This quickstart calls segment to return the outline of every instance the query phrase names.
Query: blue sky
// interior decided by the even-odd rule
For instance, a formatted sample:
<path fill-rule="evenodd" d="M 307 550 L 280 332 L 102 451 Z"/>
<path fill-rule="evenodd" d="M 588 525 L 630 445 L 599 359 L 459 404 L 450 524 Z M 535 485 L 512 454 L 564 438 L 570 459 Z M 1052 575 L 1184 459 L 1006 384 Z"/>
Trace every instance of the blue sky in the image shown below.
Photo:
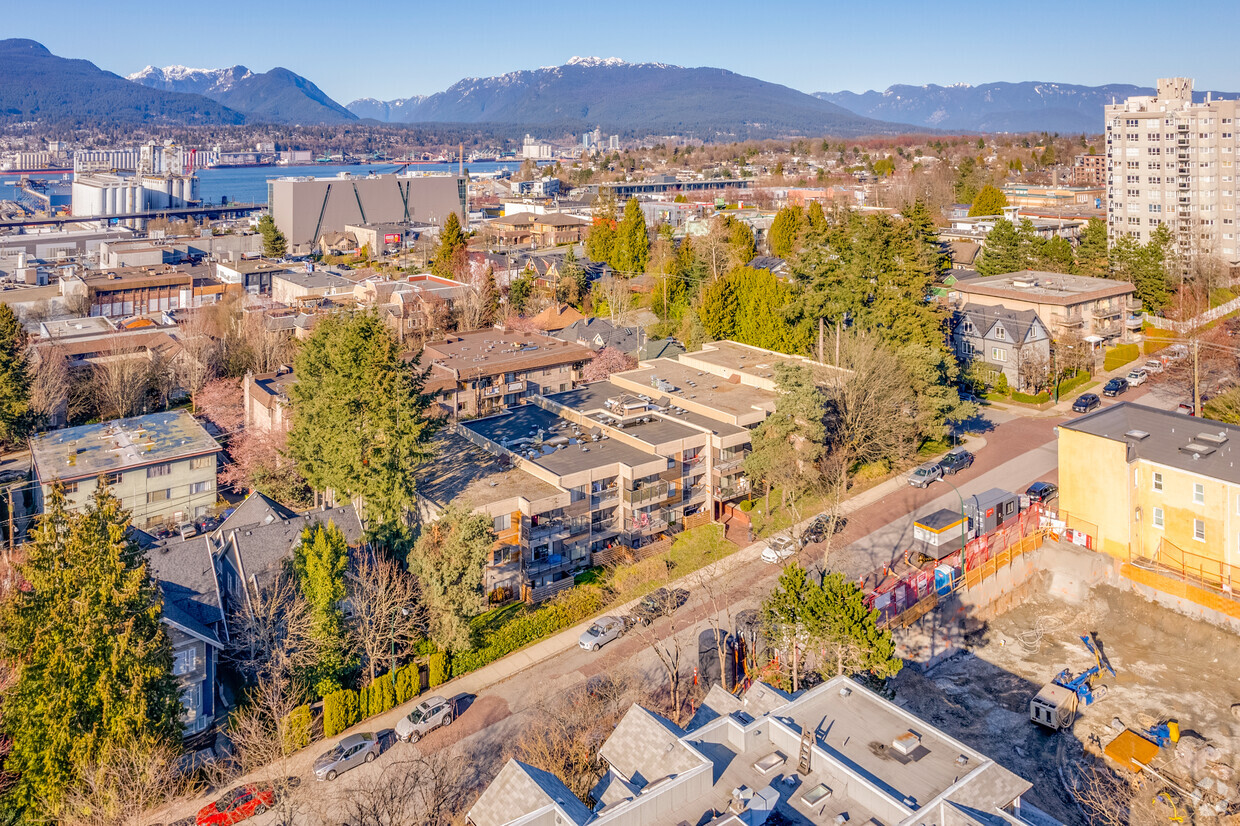
<path fill-rule="evenodd" d="M 562 64 L 575 54 L 724 68 L 809 92 L 882 89 L 897 82 L 911 84 L 1038 80 L 1088 84 L 1127 82 L 1152 86 L 1157 76 L 1194 76 L 1198 88 L 1240 92 L 1240 61 L 1234 60 L 1240 3 L 1190 0 L 1184 13 L 1144 0 L 1124 2 L 972 2 L 762 0 L 570 2 L 389 2 L 219 0 L 179 3 L 64 1 L 52 5 L 24 0 L 6 8 L 0 36 L 37 39 L 58 55 L 85 58 L 123 76 L 151 64 L 215 68 L 241 63 L 258 72 L 280 65 L 305 76 L 342 104 L 359 97 L 395 98 L 440 91 L 461 78 Z M 1181 25 L 1190 29 L 1191 52 L 1181 52 L 1166 38 Z"/>

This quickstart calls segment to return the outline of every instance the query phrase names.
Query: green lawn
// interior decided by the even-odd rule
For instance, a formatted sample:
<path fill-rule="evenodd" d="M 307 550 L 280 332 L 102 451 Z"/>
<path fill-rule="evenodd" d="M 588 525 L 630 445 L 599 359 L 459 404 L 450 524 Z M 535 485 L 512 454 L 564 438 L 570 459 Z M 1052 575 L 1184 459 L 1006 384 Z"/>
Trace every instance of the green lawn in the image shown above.
<path fill-rule="evenodd" d="M 1140 349 L 1137 344 L 1120 344 L 1106 351 L 1104 358 L 1104 369 L 1111 372 L 1136 360 L 1140 355 Z"/>

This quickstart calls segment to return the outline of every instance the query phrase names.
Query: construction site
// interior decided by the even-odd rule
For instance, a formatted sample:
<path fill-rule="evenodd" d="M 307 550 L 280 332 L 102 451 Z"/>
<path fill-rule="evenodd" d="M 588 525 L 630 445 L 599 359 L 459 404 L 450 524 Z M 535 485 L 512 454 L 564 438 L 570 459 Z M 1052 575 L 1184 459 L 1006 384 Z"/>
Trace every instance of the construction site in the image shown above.
<path fill-rule="evenodd" d="M 1240 751 L 1240 640 L 1220 616 L 1218 625 L 1148 600 L 1110 558 L 1050 535 L 1017 555 L 1001 559 L 991 574 L 907 623 L 893 623 L 902 654 L 909 663 L 894 682 L 896 702 L 1035 783 L 1030 802 L 1065 823 L 1213 822 L 1240 803 L 1237 785 Z"/>

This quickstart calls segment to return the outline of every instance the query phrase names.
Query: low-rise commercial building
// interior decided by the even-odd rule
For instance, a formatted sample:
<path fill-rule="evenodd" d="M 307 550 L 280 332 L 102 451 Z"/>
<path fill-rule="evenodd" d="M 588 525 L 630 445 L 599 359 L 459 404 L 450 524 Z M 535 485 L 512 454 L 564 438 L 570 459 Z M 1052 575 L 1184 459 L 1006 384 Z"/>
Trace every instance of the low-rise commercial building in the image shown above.
<path fill-rule="evenodd" d="M 843 675 L 793 696 L 757 682 L 738 698 L 714 685 L 685 729 L 638 705 L 632 706 L 597 752 L 607 771 L 589 795 L 595 806 L 589 808 L 557 776 L 511 758 L 467 813 L 471 826 L 637 826 L 684 823 L 736 826 L 765 823 L 798 824 L 947 824 L 951 826 L 1053 826 L 1057 821 L 1022 799 L 1034 786 L 998 763 Z"/>
<path fill-rule="evenodd" d="M 1177 570 L 1184 566 L 1215 586 L 1230 587 L 1233 573 L 1240 573 L 1240 428 L 1240 427 L 1131 403 L 1119 403 L 1058 427 L 1060 506 L 1071 526 L 1089 537 L 1090 547 L 1118 558 L 1151 560 Z"/>
<path fill-rule="evenodd" d="M 31 438 L 37 505 L 40 511 L 54 484 L 63 484 L 69 508 L 82 508 L 91 498 L 102 476 L 131 515 L 135 525 L 142 528 L 173 525 L 206 515 L 216 500 L 216 467 L 222 448 L 187 411 L 164 412 L 47 432 Z"/>

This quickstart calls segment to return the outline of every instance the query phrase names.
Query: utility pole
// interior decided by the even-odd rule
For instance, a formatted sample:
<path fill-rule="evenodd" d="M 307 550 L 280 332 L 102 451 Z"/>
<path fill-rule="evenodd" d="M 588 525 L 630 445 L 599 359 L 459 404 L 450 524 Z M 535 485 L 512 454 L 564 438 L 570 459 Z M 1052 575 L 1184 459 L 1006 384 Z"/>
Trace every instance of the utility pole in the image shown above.
<path fill-rule="evenodd" d="M 1193 360 L 1193 395 L 1194 415 L 1200 417 L 1204 415 L 1201 406 L 1201 398 L 1199 378 L 1199 350 L 1200 340 L 1194 337 L 1192 350 Z"/>
<path fill-rule="evenodd" d="M 823 363 L 824 355 L 824 319 L 820 316 L 818 320 L 818 359 L 819 363 Z"/>
<path fill-rule="evenodd" d="M 835 366 L 840 367 L 840 353 L 841 331 L 841 320 L 837 317 L 836 324 L 835 351 Z"/>

